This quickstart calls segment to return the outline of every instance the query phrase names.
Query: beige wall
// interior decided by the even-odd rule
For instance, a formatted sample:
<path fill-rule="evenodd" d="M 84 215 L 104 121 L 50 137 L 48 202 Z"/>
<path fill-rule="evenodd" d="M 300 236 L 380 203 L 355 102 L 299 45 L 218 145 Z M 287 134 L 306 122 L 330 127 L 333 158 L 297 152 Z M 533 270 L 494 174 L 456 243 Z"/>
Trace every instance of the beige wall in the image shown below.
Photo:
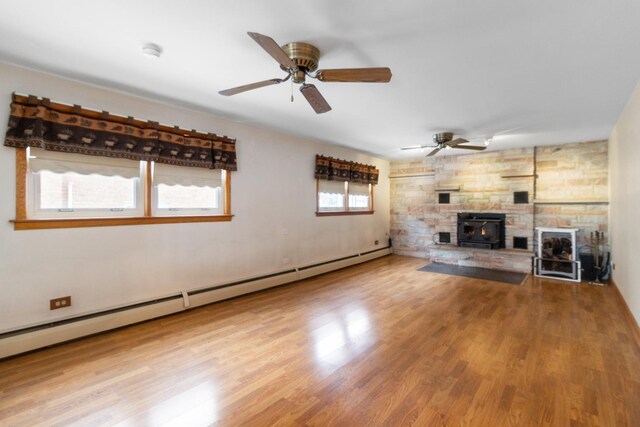
<path fill-rule="evenodd" d="M 638 224 L 640 217 L 640 84 L 638 84 L 616 125 L 610 137 L 610 152 L 609 161 L 611 204 L 610 208 L 611 228 L 612 259 L 615 266 L 613 273 L 613 278 L 636 319 L 640 324 L 640 261 L 637 256 L 640 252 L 640 228 Z"/>
<path fill-rule="evenodd" d="M 15 215 L 15 149 L 0 146 L 0 286 L 3 296 L 0 300 L 0 332 L 68 317 L 97 311 L 235 280 L 267 274 L 379 248 L 386 244 L 389 223 L 388 162 L 351 150 L 239 124 L 216 116 L 143 99 L 16 67 L 0 64 L 0 136 L 5 134 L 12 91 L 45 97 L 55 100 L 179 126 L 228 135 L 237 138 L 239 172 L 233 172 L 232 200 L 234 220 L 224 223 L 174 224 L 53 230 L 14 231 L 10 221 Z M 375 165 L 380 169 L 380 184 L 375 187 L 375 214 L 349 217 L 315 217 L 315 181 L 313 177 L 315 154 L 323 154 Z M 72 295 L 73 307 L 50 312 L 49 298 Z"/>

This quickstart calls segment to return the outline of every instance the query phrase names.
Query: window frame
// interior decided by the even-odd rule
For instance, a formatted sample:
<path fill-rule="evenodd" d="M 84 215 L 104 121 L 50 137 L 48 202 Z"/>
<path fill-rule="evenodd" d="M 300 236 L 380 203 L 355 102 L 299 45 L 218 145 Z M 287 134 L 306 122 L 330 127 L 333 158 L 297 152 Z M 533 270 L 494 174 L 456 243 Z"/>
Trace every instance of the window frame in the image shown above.
<path fill-rule="evenodd" d="M 143 212 L 143 198 L 144 190 L 143 186 L 144 178 L 144 162 L 138 162 L 137 168 L 131 167 L 131 169 L 137 169 L 138 173 L 137 180 L 133 189 L 136 206 L 132 208 L 117 209 L 95 208 L 46 209 L 41 207 L 41 199 L 42 173 L 32 173 L 29 166 L 29 158 L 34 158 L 28 148 L 27 150 L 27 208 L 27 212 L 30 212 L 30 219 L 38 220 L 55 219 L 91 218 L 139 217 Z M 74 160 L 66 162 L 69 163 L 81 163 Z M 84 165 L 90 165 L 90 163 L 84 163 Z"/>
<path fill-rule="evenodd" d="M 28 174 L 28 155 L 27 148 L 16 148 L 16 214 L 13 222 L 15 230 L 49 229 L 133 225 L 179 223 L 216 222 L 227 222 L 232 220 L 231 207 L 231 171 L 222 170 L 223 192 L 222 202 L 223 206 L 223 214 L 207 215 L 181 215 L 163 216 L 153 215 L 152 203 L 153 199 L 152 163 L 147 160 L 142 180 L 143 216 L 82 217 L 45 219 L 31 218 L 28 214 L 27 186 Z"/>
<path fill-rule="evenodd" d="M 224 195 L 225 191 L 224 178 L 224 171 L 220 169 L 220 180 L 221 184 L 220 191 L 217 197 L 218 208 L 163 208 L 159 207 L 158 183 L 156 182 L 156 178 L 158 175 L 162 176 L 162 173 L 156 173 L 157 164 L 153 163 L 151 168 L 152 172 L 152 216 L 160 216 L 164 217 L 175 216 L 207 216 L 203 212 L 210 212 L 209 216 L 221 215 L 225 213 L 224 208 Z M 179 168 L 183 170 L 187 168 Z"/>
<path fill-rule="evenodd" d="M 344 210 L 337 210 L 329 211 L 320 209 L 319 197 L 320 189 L 320 179 L 316 179 L 316 211 L 315 213 L 317 217 L 327 216 L 362 215 L 369 215 L 374 214 L 374 196 L 373 185 L 369 184 L 369 209 L 355 208 L 352 211 L 349 207 L 349 181 L 345 181 L 345 195 L 344 193 L 345 206 Z"/>

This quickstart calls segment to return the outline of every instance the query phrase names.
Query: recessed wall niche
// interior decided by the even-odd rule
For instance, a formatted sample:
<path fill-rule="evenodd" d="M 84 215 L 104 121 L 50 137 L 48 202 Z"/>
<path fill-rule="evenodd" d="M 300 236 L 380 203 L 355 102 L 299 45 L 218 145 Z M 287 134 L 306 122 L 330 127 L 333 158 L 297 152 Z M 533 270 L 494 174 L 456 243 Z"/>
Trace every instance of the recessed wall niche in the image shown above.
<path fill-rule="evenodd" d="M 529 202 L 529 195 L 528 191 L 519 191 L 513 193 L 514 195 L 514 204 L 528 204 Z"/>
<path fill-rule="evenodd" d="M 441 244 L 446 244 L 451 243 L 451 233 L 449 232 L 439 232 L 438 235 L 438 243 Z"/>
<path fill-rule="evenodd" d="M 513 239 L 513 247 L 516 249 L 528 249 L 528 238 L 526 237 L 518 237 L 514 236 Z"/>
<path fill-rule="evenodd" d="M 449 204 L 450 202 L 450 193 L 438 193 L 438 200 L 439 204 Z"/>

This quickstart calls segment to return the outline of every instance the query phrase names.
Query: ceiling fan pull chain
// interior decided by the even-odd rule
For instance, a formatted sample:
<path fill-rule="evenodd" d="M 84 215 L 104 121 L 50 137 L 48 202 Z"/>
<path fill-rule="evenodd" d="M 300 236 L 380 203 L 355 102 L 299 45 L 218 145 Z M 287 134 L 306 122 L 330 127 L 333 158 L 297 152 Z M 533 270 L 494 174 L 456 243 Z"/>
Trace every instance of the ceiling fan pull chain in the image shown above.
<path fill-rule="evenodd" d="M 291 96 L 290 101 L 293 102 L 294 102 L 293 87 L 293 80 L 291 80 L 291 86 L 290 84 L 291 90 Z"/>

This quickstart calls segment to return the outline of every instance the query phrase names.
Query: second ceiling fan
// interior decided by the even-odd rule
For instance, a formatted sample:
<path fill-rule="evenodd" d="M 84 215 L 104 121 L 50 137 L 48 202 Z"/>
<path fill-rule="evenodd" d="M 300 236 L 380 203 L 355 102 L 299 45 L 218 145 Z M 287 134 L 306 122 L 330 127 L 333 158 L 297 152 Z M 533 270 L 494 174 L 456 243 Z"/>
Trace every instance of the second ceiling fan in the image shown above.
<path fill-rule="evenodd" d="M 443 149 L 447 148 L 447 149 L 451 148 L 472 150 L 481 151 L 486 149 L 486 146 L 472 146 L 460 145 L 470 142 L 469 140 L 462 138 L 453 139 L 454 133 L 450 132 L 441 132 L 433 135 L 433 142 L 437 145 L 428 145 L 405 147 L 401 148 L 402 150 L 406 150 L 430 148 L 435 148 L 426 156 L 428 157 L 433 156 Z"/>
<path fill-rule="evenodd" d="M 324 82 L 349 82 L 386 83 L 390 81 L 392 75 L 390 69 L 386 67 L 370 68 L 332 69 L 317 70 L 320 53 L 319 49 L 311 44 L 300 42 L 289 43 L 281 47 L 270 37 L 258 33 L 248 32 L 248 35 L 276 60 L 287 74 L 284 78 L 276 78 L 249 84 L 225 90 L 218 92 L 222 95 L 229 96 L 267 86 L 283 83 L 291 79 L 293 83 L 301 84 L 300 91 L 317 114 L 324 113 L 330 111 L 331 107 L 314 85 L 305 83 L 306 76 Z"/>

